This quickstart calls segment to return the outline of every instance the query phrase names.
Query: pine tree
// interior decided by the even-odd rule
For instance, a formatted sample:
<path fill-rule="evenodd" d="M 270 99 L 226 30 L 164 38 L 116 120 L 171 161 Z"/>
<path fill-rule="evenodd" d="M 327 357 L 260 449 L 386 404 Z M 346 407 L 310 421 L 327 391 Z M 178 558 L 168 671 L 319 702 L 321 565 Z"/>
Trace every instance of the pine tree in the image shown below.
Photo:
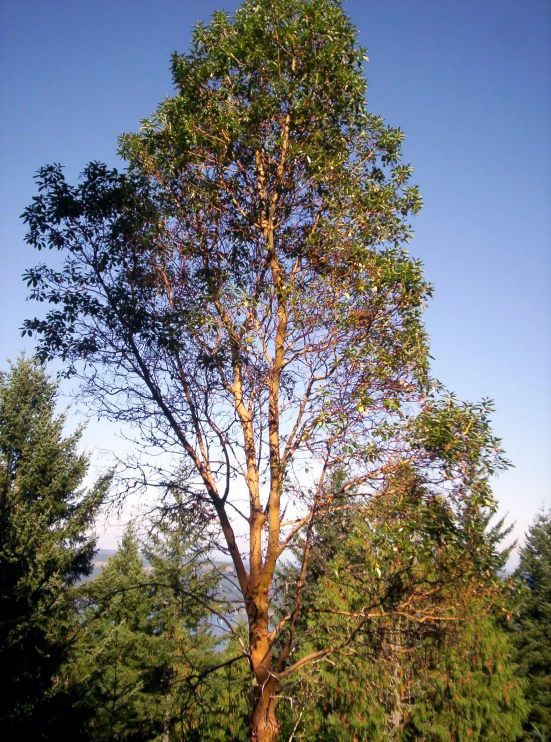
<path fill-rule="evenodd" d="M 154 609 L 149 576 L 144 567 L 135 532 L 129 527 L 125 532 L 118 550 L 97 578 L 82 588 L 84 599 L 81 619 L 83 628 L 78 647 L 79 658 L 72 668 L 72 681 L 80 684 L 85 690 L 84 703 L 93 714 L 88 726 L 88 738 L 95 741 L 116 739 L 125 741 L 150 740 L 163 731 L 163 710 L 158 705 L 158 697 L 162 693 L 165 664 L 163 641 L 154 618 Z"/>
<path fill-rule="evenodd" d="M 134 742 L 156 739 L 193 742 L 235 739 L 244 714 L 231 713 L 227 682 L 226 662 L 237 654 L 230 646 L 222 647 L 211 629 L 215 614 L 223 615 L 216 593 L 220 579 L 220 572 L 208 559 L 208 549 L 200 529 L 191 525 L 187 516 L 177 505 L 166 509 L 160 518 L 151 524 L 141 555 L 139 538 L 131 525 L 127 528 L 117 552 L 96 579 L 82 587 L 82 632 L 78 647 L 79 660 L 72 667 L 72 682 L 80 687 L 84 706 L 93 715 L 87 729 L 87 739 L 97 742 L 114 739 Z M 232 668 L 234 679 L 241 670 Z"/>
<path fill-rule="evenodd" d="M 516 740 L 527 709 L 518 683 L 509 638 L 495 619 L 495 607 L 504 603 L 505 592 L 498 574 L 506 554 L 496 549 L 504 534 L 500 524 L 488 529 L 489 513 L 454 511 L 447 502 L 434 498 L 407 471 L 400 473 L 386 497 L 365 506 L 361 519 L 344 511 L 316 535 L 311 556 L 315 566 L 304 589 L 305 612 L 311 617 L 300 630 L 307 640 L 300 653 L 310 653 L 346 632 L 346 623 L 367 606 L 366 622 L 354 645 L 303 672 L 300 682 L 285 692 L 295 700 L 293 708 L 286 707 L 285 732 L 290 732 L 296 723 L 307 739 L 319 742 L 406 740 L 418 739 L 434 742 L 466 742 L 470 740 Z"/>
<path fill-rule="evenodd" d="M 88 495 L 80 489 L 88 464 L 86 456 L 77 452 L 81 429 L 66 438 L 63 433 L 66 416 L 55 412 L 58 389 L 38 362 L 21 357 L 8 371 L 0 373 L 0 717 L 4 740 L 27 734 L 36 739 L 62 739 L 69 730 L 68 700 L 60 670 L 70 654 L 76 626 L 71 587 L 83 576 L 91 573 L 94 539 L 87 534 L 108 487 L 109 478 L 102 479 Z"/>
<path fill-rule="evenodd" d="M 520 551 L 520 562 L 515 574 L 520 603 L 515 623 L 515 630 L 513 634 L 521 674 L 527 681 L 526 696 L 530 705 L 530 713 L 526 726 L 527 731 L 532 734 L 534 739 L 551 739 L 551 513 L 539 513 L 528 532 L 525 545 Z"/>
<path fill-rule="evenodd" d="M 165 733 L 167 739 L 184 739 L 190 742 L 238 739 L 239 729 L 244 734 L 246 727 L 243 712 L 247 707 L 237 700 L 238 690 L 228 686 L 227 678 L 246 677 L 247 668 L 241 660 L 239 668 L 229 665 L 216 669 L 232 659 L 242 658 L 242 652 L 231 642 L 222 644 L 212 628 L 224 629 L 224 614 L 232 610 L 232 602 L 222 598 L 225 566 L 210 560 L 204 528 L 196 523 L 177 496 L 176 502 L 162 510 L 160 516 L 152 525 L 149 537 L 145 543 L 144 553 L 151 566 L 150 578 L 156 587 L 154 609 L 159 631 L 163 638 L 166 662 Z M 236 701 L 240 711 L 233 708 Z"/>

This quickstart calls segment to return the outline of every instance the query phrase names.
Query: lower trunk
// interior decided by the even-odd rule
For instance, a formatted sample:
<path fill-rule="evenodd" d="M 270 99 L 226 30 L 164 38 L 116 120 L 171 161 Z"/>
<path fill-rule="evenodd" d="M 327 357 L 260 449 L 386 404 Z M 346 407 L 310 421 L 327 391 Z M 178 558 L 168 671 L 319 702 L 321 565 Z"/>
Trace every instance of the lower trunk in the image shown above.
<path fill-rule="evenodd" d="M 276 679 L 271 677 L 262 685 L 255 686 L 254 705 L 251 722 L 252 742 L 274 742 L 277 738 L 279 727 L 276 715 L 276 696 L 278 688 L 278 683 Z"/>
<path fill-rule="evenodd" d="M 271 645 L 269 633 L 267 590 L 259 590 L 253 596 L 248 606 L 249 622 L 249 640 L 251 664 L 254 680 L 254 692 L 251 725 L 252 742 L 274 742 L 277 737 L 279 726 L 277 722 L 276 711 L 277 693 L 279 689 L 279 680 L 273 675 Z"/>

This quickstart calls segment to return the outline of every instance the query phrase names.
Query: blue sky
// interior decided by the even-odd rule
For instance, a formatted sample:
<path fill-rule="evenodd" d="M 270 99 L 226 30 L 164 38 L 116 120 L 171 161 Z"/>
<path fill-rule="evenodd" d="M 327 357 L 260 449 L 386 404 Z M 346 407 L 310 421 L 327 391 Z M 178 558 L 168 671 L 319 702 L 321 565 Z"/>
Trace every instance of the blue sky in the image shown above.
<path fill-rule="evenodd" d="M 411 252 L 420 257 L 437 291 L 425 318 L 432 340 L 434 374 L 464 399 L 493 398 L 497 406 L 494 427 L 516 467 L 495 482 L 496 494 L 520 535 L 542 504 L 551 505 L 551 5 L 544 0 L 349 0 L 345 6 L 369 51 L 368 77 L 370 109 L 406 132 L 405 157 L 412 165 L 426 205 L 416 223 Z M 35 309 L 25 302 L 26 290 L 19 276 L 39 258 L 23 243 L 24 229 L 19 216 L 35 192 L 32 176 L 40 164 L 63 162 L 69 177 L 74 179 L 87 161 L 94 159 L 116 164 L 117 135 L 134 129 L 172 89 L 169 68 L 169 53 L 186 50 L 194 21 L 207 21 L 214 8 L 236 9 L 237 2 L 176 0 L 1 0 L 0 9 L 0 227 L 1 271 L 0 358 L 15 357 L 21 348 L 33 349 L 31 342 L 20 339 L 18 327 Z M 109 439 L 105 425 L 90 421 L 86 441 L 90 448 Z"/>

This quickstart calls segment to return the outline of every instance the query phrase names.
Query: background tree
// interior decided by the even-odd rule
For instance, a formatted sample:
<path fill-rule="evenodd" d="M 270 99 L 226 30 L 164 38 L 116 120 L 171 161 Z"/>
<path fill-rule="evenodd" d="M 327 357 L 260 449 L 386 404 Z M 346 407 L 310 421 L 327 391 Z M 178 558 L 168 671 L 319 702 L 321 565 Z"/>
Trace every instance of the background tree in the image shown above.
<path fill-rule="evenodd" d="M 251 720 L 253 740 L 272 740 L 277 733 L 276 698 L 282 681 L 304 665 L 291 661 L 301 607 L 300 585 L 293 611 L 273 629 L 270 623 L 274 573 L 279 559 L 302 531 L 306 533 L 298 581 L 308 570 L 310 534 L 320 514 L 379 495 L 395 469 L 408 461 L 434 493 L 458 503 L 487 501 L 485 476 L 502 463 L 499 447 L 489 431 L 486 408 L 463 407 L 441 396 L 428 376 L 428 347 L 421 316 L 430 291 L 420 266 L 402 246 L 411 237 L 407 219 L 421 207 L 418 190 L 408 184 L 412 167 L 399 161 L 403 135 L 367 110 L 362 48 L 356 44 L 356 33 L 337 0 L 247 0 L 233 18 L 217 12 L 209 26 L 196 26 L 189 55 L 173 55 L 172 70 L 177 95 L 164 101 L 139 133 L 121 138 L 121 153 L 130 163 L 124 174 L 95 163 L 88 166 L 78 187 L 68 185 L 59 166 L 44 167 L 38 174 L 39 195 L 25 213 L 30 245 L 61 250 L 66 260 L 60 271 L 41 265 L 26 274 L 33 298 L 55 304 L 44 320 L 27 321 L 25 332 L 38 332 L 41 358 L 62 357 L 70 372 L 80 376 L 92 402 L 103 414 L 138 425 L 142 440 L 187 462 L 194 473 L 187 490 L 189 499 L 217 525 L 212 534 L 231 557 L 247 615 L 249 634 L 247 651 L 255 700 Z M 311 661 L 349 644 L 366 619 L 360 611 L 345 638 L 312 654 Z M 342 467 L 348 473 L 338 492 L 325 487 L 330 472 Z"/>
<path fill-rule="evenodd" d="M 309 740 L 424 740 L 517 739 L 526 708 L 517 679 L 508 637 L 495 621 L 506 602 L 506 591 L 499 574 L 508 552 L 498 552 L 498 544 L 505 535 L 500 524 L 484 530 L 490 516 L 473 510 L 455 514 L 448 501 L 431 497 L 408 468 L 397 475 L 384 496 L 353 512 L 342 510 L 317 526 L 311 549 L 311 569 L 303 589 L 303 612 L 297 645 L 298 658 L 348 635 L 359 611 L 367 619 L 354 639 L 339 656 L 322 656 L 319 662 L 305 667 L 284 694 L 294 702 L 283 713 L 286 734 L 295 728 Z M 282 595 L 288 585 L 287 605 L 294 603 L 295 567 L 289 567 L 281 574 Z"/>
<path fill-rule="evenodd" d="M 167 693 L 164 646 L 153 617 L 154 610 L 148 574 L 145 570 L 134 532 L 130 528 L 125 531 L 120 547 L 97 578 L 81 589 L 86 596 L 81 615 L 82 629 L 78 646 L 79 659 L 72 667 L 73 682 L 80 682 L 87 689 L 83 701 L 92 713 L 87 737 L 94 740 L 150 740 L 161 734 L 163 729 L 164 707 Z"/>
<path fill-rule="evenodd" d="M 57 389 L 37 360 L 21 358 L 0 376 L 0 717 L 4 739 L 20 739 L 24 733 L 35 739 L 71 737 L 71 700 L 67 695 L 61 668 L 70 654 L 76 628 L 76 617 L 72 600 L 72 586 L 83 576 L 91 573 L 95 540 L 88 534 L 96 513 L 106 494 L 109 478 L 104 478 L 87 494 L 80 488 L 88 466 L 86 455 L 77 453 L 81 430 L 64 437 L 65 414 L 56 415 Z"/>
<path fill-rule="evenodd" d="M 163 507 L 149 528 L 149 535 L 144 545 L 144 553 L 151 565 L 149 576 L 155 589 L 154 609 L 159 632 L 165 641 L 169 713 L 165 713 L 165 732 L 167 739 L 196 741 L 209 740 L 235 740 L 247 738 L 246 716 L 248 695 L 242 681 L 248 672 L 243 659 L 242 632 L 236 632 L 230 639 L 223 641 L 235 608 L 235 590 L 228 578 L 228 563 L 211 560 L 204 525 L 184 507 L 178 492 L 174 492 L 174 502 Z"/>
<path fill-rule="evenodd" d="M 235 653 L 232 648 L 220 646 L 220 638 L 213 633 L 221 607 L 227 609 L 214 594 L 222 577 L 219 568 L 208 561 L 202 534 L 177 505 L 167 508 L 144 545 L 143 557 L 139 550 L 140 542 L 132 526 L 128 526 L 118 550 L 96 579 L 81 588 L 81 631 L 76 649 L 78 656 L 69 669 L 71 682 L 80 688 L 80 701 L 90 718 L 82 737 L 99 742 L 115 739 L 129 740 L 237 740 L 245 704 L 239 716 L 232 712 L 226 679 Z M 240 674 L 238 669 L 233 671 L 234 678 Z"/>
<path fill-rule="evenodd" d="M 485 601 L 472 603 L 462 614 L 453 629 L 429 640 L 417 655 L 411 656 L 410 675 L 412 679 L 410 703 L 404 710 L 404 716 L 399 731 L 402 739 L 445 740 L 467 741 L 472 740 L 514 741 L 522 737 L 522 724 L 528 710 L 522 686 L 518 679 L 513 650 L 509 637 Z"/>
<path fill-rule="evenodd" d="M 520 549 L 520 562 L 514 576 L 518 587 L 518 608 L 513 622 L 514 626 L 513 636 L 515 644 L 520 673 L 527 681 L 526 696 L 530 706 L 530 713 L 526 725 L 527 731 L 536 739 L 548 739 L 551 735 L 551 517 L 549 513 L 541 513 L 537 517 L 527 533 L 525 546 Z"/>

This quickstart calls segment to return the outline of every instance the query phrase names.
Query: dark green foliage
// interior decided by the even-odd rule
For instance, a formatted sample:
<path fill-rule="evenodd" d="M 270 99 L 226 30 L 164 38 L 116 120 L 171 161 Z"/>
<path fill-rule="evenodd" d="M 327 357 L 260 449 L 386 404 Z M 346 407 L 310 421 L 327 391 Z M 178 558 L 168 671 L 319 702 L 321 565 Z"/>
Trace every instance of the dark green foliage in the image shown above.
<path fill-rule="evenodd" d="M 163 650 L 163 638 L 158 635 L 158 627 L 153 620 L 153 607 L 149 577 L 143 566 L 134 533 L 127 529 L 119 550 L 97 578 L 82 589 L 85 599 L 81 615 L 82 628 L 77 649 L 78 659 L 71 668 L 72 675 L 86 690 L 85 701 L 93 716 L 89 724 L 89 738 L 93 740 L 147 740 L 153 738 L 162 731 L 164 709 L 159 703 L 166 691 Z"/>
<path fill-rule="evenodd" d="M 294 698 L 294 707 L 283 706 L 286 732 L 297 723 L 307 739 L 319 742 L 405 740 L 419 739 L 434 742 L 466 742 L 470 740 L 516 740 L 527 710 L 515 671 L 509 638 L 497 621 L 506 597 L 498 572 L 507 556 L 496 549 L 505 534 L 500 524 L 488 529 L 489 513 L 455 512 L 448 502 L 430 496 L 407 470 L 398 474 L 386 495 L 351 515 L 345 510 L 317 532 L 312 548 L 310 577 L 304 589 L 305 619 L 301 628 L 301 643 L 296 658 L 332 644 L 337 647 L 362 615 L 364 620 L 354 642 L 323 658 L 284 687 L 283 696 Z"/>
<path fill-rule="evenodd" d="M 520 551 L 520 563 L 514 575 L 518 590 L 519 607 L 513 622 L 514 628 L 513 636 L 515 644 L 520 673 L 527 681 L 526 696 L 530 706 L 530 713 L 526 728 L 535 740 L 546 740 L 551 738 L 551 515 L 547 513 L 540 513 L 528 531 L 525 545 Z"/>
<path fill-rule="evenodd" d="M 235 638 L 225 642 L 220 641 L 228 629 L 224 617 L 234 608 L 234 603 L 226 597 L 225 580 L 229 565 L 210 561 L 206 533 L 202 525 L 194 524 L 192 514 L 177 500 L 153 525 L 143 551 L 151 565 L 150 579 L 155 583 L 154 613 L 165 644 L 166 669 L 169 693 L 166 702 L 168 708 L 166 730 L 172 740 L 184 739 L 193 742 L 239 739 L 239 730 L 244 736 L 246 727 L 248 665 Z M 216 669 L 235 657 L 240 659 L 233 664 Z"/>
<path fill-rule="evenodd" d="M 429 640 L 417 655 L 411 658 L 408 669 L 411 679 L 411 696 L 409 707 L 405 708 L 400 737 L 405 740 L 421 739 L 433 742 L 468 742 L 472 740 L 515 741 L 522 733 L 522 722 L 527 713 L 527 705 L 523 695 L 522 687 L 517 678 L 512 647 L 508 636 L 488 611 L 488 606 L 481 601 L 468 606 L 458 617 L 458 624 L 434 640 Z"/>
<path fill-rule="evenodd" d="M 100 742 L 115 739 L 133 742 L 160 739 L 193 742 L 237 739 L 246 717 L 246 690 L 241 682 L 249 670 L 243 661 L 226 665 L 227 661 L 241 654 L 230 642 L 225 651 L 211 629 L 223 607 L 215 595 L 221 576 L 216 566 L 210 563 L 204 538 L 178 507 L 172 507 L 151 529 L 151 534 L 145 542 L 146 565 L 139 551 L 139 540 L 130 526 L 125 533 L 119 549 L 96 579 L 81 588 L 81 631 L 77 648 L 78 657 L 69 670 L 72 683 L 80 687 L 81 701 L 91 718 L 86 728 L 86 739 Z"/>
<path fill-rule="evenodd" d="M 77 452 L 81 431 L 64 438 L 65 414 L 56 415 L 57 385 L 51 381 L 39 363 L 22 358 L 8 371 L 0 374 L 0 721 L 5 739 L 14 735 L 31 734 L 33 739 L 58 738 L 71 727 L 60 669 L 70 654 L 75 632 L 75 618 L 71 588 L 81 577 L 90 573 L 95 539 L 86 534 L 105 495 L 109 480 L 104 478 L 88 495 L 79 489 L 87 469 L 87 458 Z"/>
<path fill-rule="evenodd" d="M 374 633 L 370 645 L 320 664 L 314 671 L 307 673 L 286 692 L 295 700 L 292 708 L 282 705 L 282 720 L 285 733 L 292 729 L 300 716 L 298 729 L 310 742 L 373 742 L 422 740 L 426 742 L 468 742 L 472 740 L 513 741 L 518 739 L 527 710 L 521 687 L 516 677 L 511 646 L 508 637 L 483 610 L 482 615 L 463 615 L 454 628 L 439 632 L 427 632 L 424 639 L 411 646 L 406 628 L 397 621 L 386 627 L 384 641 Z"/>

